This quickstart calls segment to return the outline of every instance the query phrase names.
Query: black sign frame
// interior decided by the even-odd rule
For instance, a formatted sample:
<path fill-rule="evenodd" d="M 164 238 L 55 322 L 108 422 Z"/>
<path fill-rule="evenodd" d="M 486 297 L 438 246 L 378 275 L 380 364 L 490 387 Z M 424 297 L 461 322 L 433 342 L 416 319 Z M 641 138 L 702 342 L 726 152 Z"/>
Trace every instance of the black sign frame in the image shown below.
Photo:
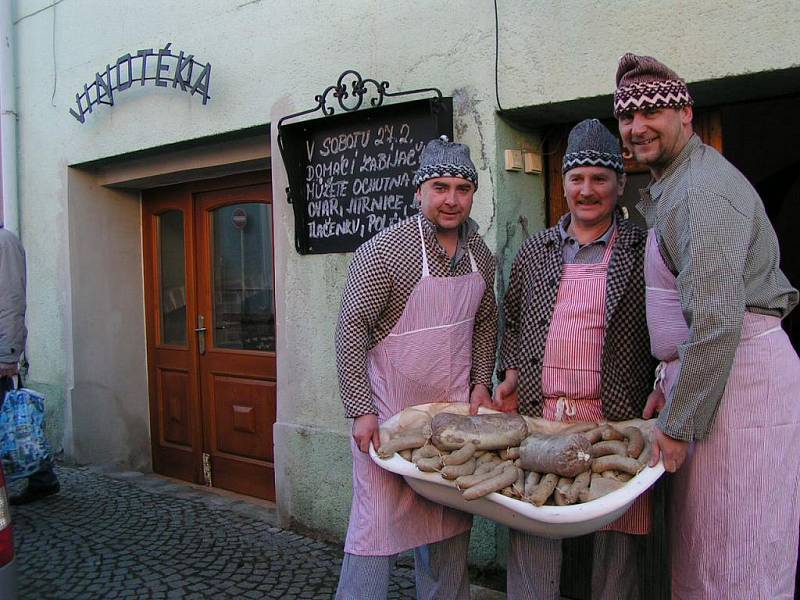
<path fill-rule="evenodd" d="M 282 118 L 278 124 L 278 143 L 288 176 L 287 200 L 292 204 L 295 220 L 295 248 L 301 254 L 350 253 L 381 229 L 418 211 L 414 201 L 412 182 L 422 148 L 429 140 L 442 135 L 452 138 L 453 130 L 452 98 L 444 97 L 434 88 L 389 94 L 386 90 L 388 83 L 363 78 L 355 71 L 345 71 L 336 84 L 317 97 L 318 107 Z M 382 105 L 384 96 L 397 96 L 428 91 L 436 92 L 436 97 Z M 367 83 L 373 84 L 379 96 L 370 101 L 372 108 L 358 110 L 363 103 Z M 285 125 L 285 120 L 319 111 L 327 116 Z M 344 114 L 333 115 L 334 108 L 326 105 L 326 97 L 331 91 Z M 350 95 L 343 81 L 346 77 L 354 78 Z M 348 96 L 356 103 L 349 107 L 342 102 Z"/>

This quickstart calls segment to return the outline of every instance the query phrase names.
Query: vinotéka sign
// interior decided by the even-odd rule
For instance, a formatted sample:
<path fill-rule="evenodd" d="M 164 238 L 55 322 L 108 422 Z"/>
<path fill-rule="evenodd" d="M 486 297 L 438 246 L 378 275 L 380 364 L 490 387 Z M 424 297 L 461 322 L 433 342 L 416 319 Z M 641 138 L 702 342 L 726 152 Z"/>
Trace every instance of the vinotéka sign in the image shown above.
<path fill-rule="evenodd" d="M 107 64 L 103 72 L 96 72 L 94 82 L 83 85 L 83 91 L 75 95 L 76 110 L 70 108 L 69 113 L 81 123 L 85 122 L 87 112 L 91 115 L 94 106 L 103 105 L 114 106 L 115 95 L 135 85 L 143 86 L 149 81 L 160 87 L 169 87 L 187 92 L 191 95 L 200 94 L 204 106 L 209 100 L 211 69 L 210 63 L 202 64 L 195 60 L 192 54 L 186 54 L 182 49 L 177 56 L 171 52 L 172 43 L 168 43 L 156 52 L 152 48 L 139 50 L 133 55 L 129 53 L 119 57 L 113 65 Z"/>

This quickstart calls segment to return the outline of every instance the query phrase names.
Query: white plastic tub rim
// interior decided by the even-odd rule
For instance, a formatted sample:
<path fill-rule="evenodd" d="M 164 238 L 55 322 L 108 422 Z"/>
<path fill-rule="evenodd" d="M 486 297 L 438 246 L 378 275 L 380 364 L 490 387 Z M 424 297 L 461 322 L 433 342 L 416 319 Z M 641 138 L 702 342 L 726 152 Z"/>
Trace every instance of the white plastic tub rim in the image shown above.
<path fill-rule="evenodd" d="M 575 537 L 593 532 L 613 522 L 623 514 L 639 496 L 652 486 L 665 471 L 660 461 L 655 467 L 646 467 L 623 487 L 596 500 L 567 506 L 537 506 L 495 492 L 474 501 L 465 501 L 453 482 L 442 478 L 439 473 L 428 473 L 418 470 L 415 465 L 396 454 L 387 459 L 380 459 L 370 445 L 371 459 L 380 467 L 402 476 L 417 493 L 430 500 L 467 512 L 485 517 L 512 528 L 537 535 L 553 538 Z M 441 411 L 467 415 L 470 408 L 465 404 L 436 403 L 415 406 L 398 413 L 381 425 L 381 439 L 386 439 L 388 435 L 405 430 L 430 427 L 430 419 Z M 568 428 L 573 423 L 559 423 L 536 418 L 525 417 L 530 432 L 554 433 Z M 645 436 L 646 446 L 642 456 L 646 458 L 651 452 L 654 420 L 632 420 L 613 424 L 620 427 L 637 426 Z M 481 407 L 480 414 L 497 412 Z"/>

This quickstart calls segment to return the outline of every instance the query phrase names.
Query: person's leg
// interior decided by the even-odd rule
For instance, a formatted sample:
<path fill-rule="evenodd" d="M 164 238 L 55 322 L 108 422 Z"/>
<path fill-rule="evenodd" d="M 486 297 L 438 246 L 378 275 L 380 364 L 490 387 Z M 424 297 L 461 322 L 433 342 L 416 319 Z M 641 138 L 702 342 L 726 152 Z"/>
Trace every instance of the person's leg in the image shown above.
<path fill-rule="evenodd" d="M 558 600 L 560 596 L 560 579 L 562 556 L 562 540 L 541 537 L 523 533 L 512 529 L 509 533 L 509 548 L 507 564 L 507 600 Z"/>
<path fill-rule="evenodd" d="M 469 600 L 469 578 L 467 568 L 467 563 L 470 531 L 467 531 L 448 539 L 415 549 L 415 575 L 418 600 L 450 599 L 455 600 Z"/>
<path fill-rule="evenodd" d="M 345 553 L 335 599 L 340 600 L 385 600 L 388 593 L 389 578 L 398 555 L 380 556 L 362 556 Z"/>
<path fill-rule="evenodd" d="M 6 392 L 12 389 L 14 385 L 12 377 L 4 376 L 0 378 L 0 408 L 2 405 Z"/>
<path fill-rule="evenodd" d="M 592 600 L 638 600 L 640 596 L 639 583 L 639 576 L 637 564 L 637 541 L 636 536 L 614 531 L 600 531 L 595 534 L 593 553 L 592 584 Z"/>

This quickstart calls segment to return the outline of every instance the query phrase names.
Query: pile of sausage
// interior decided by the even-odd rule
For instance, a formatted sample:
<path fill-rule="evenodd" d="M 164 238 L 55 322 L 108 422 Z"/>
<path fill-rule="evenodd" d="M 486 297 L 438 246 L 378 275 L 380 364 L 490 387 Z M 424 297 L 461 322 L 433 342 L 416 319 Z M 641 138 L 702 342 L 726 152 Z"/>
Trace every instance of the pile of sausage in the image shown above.
<path fill-rule="evenodd" d="M 529 433 L 526 421 L 518 415 L 496 414 L 469 416 L 450 413 L 440 413 L 432 418 L 430 431 L 406 433 L 392 438 L 380 446 L 379 455 L 385 459 L 397 452 L 423 472 L 439 472 L 443 478 L 453 481 L 465 499 L 472 500 L 496 492 L 540 506 L 545 504 L 566 505 L 594 500 L 621 487 L 647 465 L 641 460 L 645 444 L 642 432 L 634 426 L 618 428 L 610 424 L 575 423 L 559 434 Z"/>

